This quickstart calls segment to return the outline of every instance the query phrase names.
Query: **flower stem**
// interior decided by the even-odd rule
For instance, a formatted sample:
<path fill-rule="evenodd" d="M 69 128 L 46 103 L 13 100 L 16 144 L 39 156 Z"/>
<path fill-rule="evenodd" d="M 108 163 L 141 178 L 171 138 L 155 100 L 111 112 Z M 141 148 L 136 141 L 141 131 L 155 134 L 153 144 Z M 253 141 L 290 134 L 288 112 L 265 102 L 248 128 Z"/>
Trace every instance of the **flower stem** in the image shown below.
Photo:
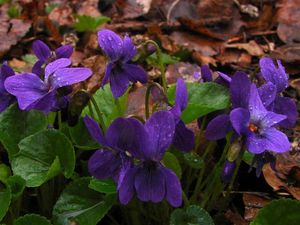
<path fill-rule="evenodd" d="M 216 143 L 214 142 L 210 142 L 206 148 L 204 153 L 202 157 L 204 163 L 204 167 L 202 168 L 200 172 L 199 177 L 197 180 L 196 186 L 195 187 L 194 192 L 191 198 L 191 202 L 195 202 L 197 197 L 198 192 L 200 192 L 200 188 L 202 181 L 205 170 L 206 169 L 205 166 L 206 157 L 212 153 L 216 145 Z"/>
<path fill-rule="evenodd" d="M 145 115 L 146 119 L 148 119 L 150 115 L 149 102 L 151 90 L 153 85 L 151 84 L 150 83 L 147 87 L 146 93 L 145 96 Z"/>
<path fill-rule="evenodd" d="M 184 203 L 184 207 L 187 208 L 190 204 L 188 199 L 185 193 L 186 192 L 182 192 L 182 195 Z"/>
<path fill-rule="evenodd" d="M 101 126 L 104 131 L 106 131 L 105 122 L 104 124 L 103 114 L 100 110 L 97 103 L 96 102 L 93 96 L 91 96 L 90 99 L 92 103 L 93 104 L 95 109 L 98 116 L 99 121 Z"/>
<path fill-rule="evenodd" d="M 57 112 L 58 122 L 58 128 L 60 132 L 62 129 L 62 120 L 61 111 L 59 111 Z"/>
<path fill-rule="evenodd" d="M 144 43 L 146 44 L 150 44 L 150 43 L 154 45 L 157 51 L 156 53 L 157 55 L 157 59 L 159 64 L 161 75 L 162 81 L 162 85 L 165 93 L 167 93 L 167 84 L 165 72 L 165 66 L 163 62 L 162 56 L 162 52 L 159 46 L 155 41 L 151 40 L 148 40 Z"/>

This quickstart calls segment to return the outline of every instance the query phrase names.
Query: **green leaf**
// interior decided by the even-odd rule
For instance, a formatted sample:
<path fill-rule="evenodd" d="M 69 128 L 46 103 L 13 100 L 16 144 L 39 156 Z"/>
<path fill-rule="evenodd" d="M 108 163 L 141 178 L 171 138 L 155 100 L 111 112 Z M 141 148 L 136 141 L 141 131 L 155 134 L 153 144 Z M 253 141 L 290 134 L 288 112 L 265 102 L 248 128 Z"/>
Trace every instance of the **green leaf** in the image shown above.
<path fill-rule="evenodd" d="M 21 10 L 19 6 L 17 5 L 12 5 L 7 11 L 8 16 L 12 18 L 15 18 L 20 16 L 21 14 Z"/>
<path fill-rule="evenodd" d="M 15 104 L 10 106 L 10 107 L 0 114 L 0 140 L 8 152 L 10 160 L 12 160 L 13 155 L 19 151 L 18 143 L 24 138 L 46 128 L 47 126 L 47 121 L 46 117 L 43 113 L 33 110 L 28 112 L 26 111 L 22 111 L 18 108 L 17 104 Z"/>
<path fill-rule="evenodd" d="M 113 96 L 111 92 L 110 87 L 109 85 L 105 85 L 103 90 L 101 87 L 93 96 L 98 105 L 98 106 L 100 110 L 103 114 L 105 126 L 108 127 L 111 123 L 116 118 L 124 115 L 127 107 L 128 93 L 127 91 L 122 97 L 121 97 L 116 100 Z M 95 116 L 92 115 L 88 107 L 85 107 L 85 108 L 82 115 L 86 115 L 86 114 L 96 119 L 98 118 L 95 111 L 94 106 L 92 106 L 93 110 Z M 119 103 L 118 105 L 116 102 L 117 100 Z"/>
<path fill-rule="evenodd" d="M 250 225 L 299 225 L 300 223 L 300 202 L 296 200 L 286 199 L 280 199 L 278 200 L 274 200 L 262 208 L 258 213 L 256 217 L 251 223 Z"/>
<path fill-rule="evenodd" d="M 116 199 L 114 194 L 110 195 L 104 196 L 98 192 L 88 188 L 91 178 L 87 177 L 88 178 L 81 178 L 76 180 L 66 187 L 56 203 L 53 210 L 53 219 L 54 225 L 70 225 L 73 220 L 76 224 L 91 225 L 96 225 L 106 214 L 110 209 L 114 203 Z"/>
<path fill-rule="evenodd" d="M 0 222 L 3 219 L 7 212 L 9 208 L 11 200 L 11 191 L 8 185 L 4 184 L 5 183 L 0 182 L 0 214 Z"/>
<path fill-rule="evenodd" d="M 74 26 L 74 29 L 79 32 L 95 32 L 100 25 L 105 23 L 106 22 L 110 21 L 110 18 L 104 16 L 94 17 L 89 16 L 85 15 L 78 15 L 76 18 L 77 20 Z"/>
<path fill-rule="evenodd" d="M 7 182 L 7 184 L 10 186 L 12 197 L 14 200 L 19 198 L 22 194 L 24 190 L 26 185 L 26 181 L 21 177 L 17 175 L 15 175 L 8 177 Z"/>
<path fill-rule="evenodd" d="M 163 53 L 162 54 L 162 61 L 164 65 L 174 64 L 179 62 L 179 58 Z M 159 64 L 157 57 L 157 55 L 158 54 L 154 53 L 153 54 L 149 56 L 146 60 L 146 62 L 150 65 L 158 66 Z"/>
<path fill-rule="evenodd" d="M 39 186 L 51 178 L 59 174 L 62 170 L 66 178 L 70 178 L 72 176 L 75 166 L 75 156 L 74 149 L 71 143 L 67 137 L 62 133 L 54 129 L 50 129 L 39 132 L 24 139 L 19 143 L 20 152 L 15 156 L 12 162 L 12 167 L 14 174 L 21 176 L 22 178 L 26 180 L 26 187 L 35 187 Z"/>
<path fill-rule="evenodd" d="M 169 168 L 174 171 L 179 178 L 181 178 L 182 172 L 180 164 L 178 160 L 175 155 L 174 155 L 170 152 L 166 152 L 164 156 L 162 161 L 164 165 L 168 168 Z"/>
<path fill-rule="evenodd" d="M 91 137 L 84 123 L 82 118 L 80 118 L 77 124 L 73 127 L 69 127 L 69 132 L 72 142 L 76 145 L 82 147 L 80 149 L 84 150 L 84 147 L 89 147 L 86 149 L 90 149 L 90 150 L 99 148 L 99 144 L 93 139 Z"/>
<path fill-rule="evenodd" d="M 10 169 L 7 165 L 2 163 L 1 165 L 0 163 L 0 181 L 4 181 L 9 177 L 11 173 Z"/>
<path fill-rule="evenodd" d="M 42 216 L 35 214 L 27 214 L 23 216 L 18 218 L 18 219 L 14 221 L 13 225 L 51 225 L 50 221 L 46 218 Z"/>
<path fill-rule="evenodd" d="M 190 205 L 186 210 L 182 209 L 178 209 L 174 210 L 172 214 L 171 213 L 170 225 L 214 225 L 214 223 L 207 211 L 200 207 L 195 205 Z"/>
<path fill-rule="evenodd" d="M 228 108 L 230 103 L 230 96 L 228 90 L 224 87 L 218 84 L 210 82 L 204 83 L 186 83 L 188 91 L 188 104 L 187 108 L 183 112 L 181 118 L 185 123 L 189 123 L 198 118 L 214 111 Z M 175 100 L 175 95 L 176 85 L 172 85 L 168 90 L 168 98 L 170 103 L 174 104 Z"/>
<path fill-rule="evenodd" d="M 251 153 L 247 151 L 245 151 L 243 155 L 243 161 L 247 163 L 248 165 L 252 165 L 253 157 L 254 159 L 254 154 Z"/>
<path fill-rule="evenodd" d="M 192 152 L 193 153 L 188 153 L 184 154 L 184 158 L 186 163 L 191 167 L 195 169 L 200 169 L 204 167 L 204 162 L 202 158 L 197 154 Z"/>
<path fill-rule="evenodd" d="M 115 182 L 111 179 L 99 180 L 95 178 L 92 178 L 90 182 L 89 187 L 90 188 L 98 192 L 108 194 L 112 194 L 117 192 L 117 190 Z"/>
<path fill-rule="evenodd" d="M 22 60 L 31 65 L 34 65 L 35 63 L 38 59 L 34 54 L 27 54 L 23 56 L 22 55 Z"/>

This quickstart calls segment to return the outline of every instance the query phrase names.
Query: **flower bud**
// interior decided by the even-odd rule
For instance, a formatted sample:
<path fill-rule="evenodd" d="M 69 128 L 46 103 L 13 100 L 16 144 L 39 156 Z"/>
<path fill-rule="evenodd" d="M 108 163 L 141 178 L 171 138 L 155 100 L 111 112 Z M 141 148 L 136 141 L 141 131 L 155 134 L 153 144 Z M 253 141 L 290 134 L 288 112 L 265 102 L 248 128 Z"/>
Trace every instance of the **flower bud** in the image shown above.
<path fill-rule="evenodd" d="M 224 164 L 223 170 L 221 175 L 221 179 L 223 183 L 229 183 L 233 175 L 234 171 L 236 167 L 236 163 L 235 162 L 231 162 L 227 160 L 226 160 Z"/>

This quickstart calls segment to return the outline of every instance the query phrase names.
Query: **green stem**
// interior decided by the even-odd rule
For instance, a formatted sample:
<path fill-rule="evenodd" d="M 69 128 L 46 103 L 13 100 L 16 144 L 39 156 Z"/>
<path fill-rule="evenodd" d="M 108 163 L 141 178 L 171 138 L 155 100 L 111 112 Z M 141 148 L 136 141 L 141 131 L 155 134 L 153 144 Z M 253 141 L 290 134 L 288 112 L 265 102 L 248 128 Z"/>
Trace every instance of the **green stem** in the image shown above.
<path fill-rule="evenodd" d="M 62 122 L 61 111 L 59 111 L 57 112 L 58 120 L 58 126 L 60 132 L 62 129 Z"/>
<path fill-rule="evenodd" d="M 162 53 L 160 48 L 156 42 L 152 40 L 148 40 L 144 43 L 146 44 L 150 44 L 149 43 L 153 44 L 156 48 L 157 52 L 156 51 L 157 57 L 157 59 L 159 64 L 161 75 L 162 81 L 162 85 L 165 93 L 167 93 L 167 84 L 165 72 L 165 66 L 162 59 Z"/>
<path fill-rule="evenodd" d="M 226 195 L 228 196 L 233 187 L 233 185 L 234 183 L 239 170 L 240 165 L 242 161 L 245 150 L 245 148 L 242 148 L 242 150 L 239 155 L 236 162 L 236 167 L 234 171 L 234 173 L 232 177 L 229 185 L 227 191 Z"/>
<path fill-rule="evenodd" d="M 91 96 L 90 99 L 92 103 L 93 104 L 97 114 L 100 124 L 103 130 L 106 131 L 106 129 L 103 117 L 101 116 L 103 115 L 98 106 L 98 105 L 95 100 L 93 96 Z"/>
<path fill-rule="evenodd" d="M 149 103 L 151 90 L 153 86 L 154 85 L 150 84 L 147 86 L 147 88 L 145 96 L 145 116 L 147 120 L 150 116 L 150 114 Z"/>
<path fill-rule="evenodd" d="M 190 201 L 194 203 L 196 201 L 198 192 L 200 192 L 201 189 L 200 188 L 204 174 L 206 167 L 205 169 L 205 165 L 206 157 L 212 153 L 215 148 L 216 144 L 215 142 L 210 142 L 206 148 L 206 149 L 202 157 L 204 163 L 204 167 L 202 168 L 200 172 L 199 177 L 197 180 L 197 181 L 193 194 Z"/>
<path fill-rule="evenodd" d="M 120 116 L 122 113 L 122 108 L 120 102 L 118 98 L 115 98 L 115 103 L 117 107 L 118 113 Z"/>
<path fill-rule="evenodd" d="M 182 191 L 182 195 L 184 203 L 184 207 L 187 208 L 190 204 L 188 199 L 185 193 L 183 192 Z"/>

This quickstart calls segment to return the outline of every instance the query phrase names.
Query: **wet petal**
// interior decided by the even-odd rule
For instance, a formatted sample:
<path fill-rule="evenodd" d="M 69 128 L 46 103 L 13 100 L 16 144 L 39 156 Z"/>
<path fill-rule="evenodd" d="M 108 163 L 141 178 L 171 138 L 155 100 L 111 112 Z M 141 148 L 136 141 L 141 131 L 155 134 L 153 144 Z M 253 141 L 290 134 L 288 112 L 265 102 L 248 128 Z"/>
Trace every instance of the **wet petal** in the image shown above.
<path fill-rule="evenodd" d="M 105 179 L 111 177 L 113 177 L 119 169 L 120 167 L 120 158 L 116 155 L 111 152 L 112 151 L 102 150 L 97 150 L 91 157 L 88 162 L 88 169 L 90 174 L 98 179 Z"/>
<path fill-rule="evenodd" d="M 32 69 L 32 73 L 33 73 L 39 76 L 43 73 L 42 65 L 44 64 L 44 61 L 39 60 L 33 65 Z"/>
<path fill-rule="evenodd" d="M 143 151 L 145 159 L 150 159 L 156 161 L 160 161 L 168 147 L 171 145 L 175 131 L 175 124 L 173 116 L 170 112 L 164 111 L 159 111 L 154 113 L 146 123 L 144 127 L 148 135 L 148 141 L 149 143 L 144 147 Z"/>
<path fill-rule="evenodd" d="M 277 125 L 279 125 L 285 128 L 290 128 L 294 127 L 297 121 L 298 116 L 297 107 L 295 102 L 293 99 L 286 97 L 277 96 L 275 100 L 274 108 L 274 112 L 288 116 L 286 117 L 288 118 L 282 121 Z"/>
<path fill-rule="evenodd" d="M 162 167 L 163 173 L 165 177 L 166 187 L 166 197 L 168 202 L 174 207 L 178 207 L 182 205 L 182 190 L 180 182 L 178 178 L 174 172 L 168 168 Z"/>
<path fill-rule="evenodd" d="M 181 112 L 186 108 L 188 101 L 188 93 L 186 85 L 183 79 L 179 78 L 177 79 L 175 103 L 171 110 L 169 111 L 171 112 L 175 115 L 174 116 L 179 118 L 181 116 Z"/>
<path fill-rule="evenodd" d="M 26 74 L 22 74 L 9 77 L 5 80 L 5 87 L 8 92 L 13 95 L 17 97 L 18 102 L 20 109 L 25 110 L 28 106 L 36 101 L 42 97 L 47 93 L 47 87 L 43 82 L 37 75 L 29 73 L 24 73 Z"/>
<path fill-rule="evenodd" d="M 48 64 L 45 68 L 45 76 L 44 81 L 47 82 L 48 82 L 48 77 L 52 74 L 57 70 L 61 68 L 64 68 L 70 65 L 71 64 L 71 60 L 66 58 L 62 58 L 57 60 L 56 60 Z"/>
<path fill-rule="evenodd" d="M 266 140 L 265 142 L 265 146 L 267 150 L 272 151 L 277 153 L 281 153 L 289 151 L 290 147 L 290 143 L 286 135 L 275 128 L 269 128 L 265 130 L 264 129 L 263 136 L 264 136 Z"/>
<path fill-rule="evenodd" d="M 51 87 L 53 88 L 57 88 L 66 86 L 81 82 L 87 79 L 92 75 L 92 71 L 90 69 L 82 67 L 83 68 L 62 68 L 55 71 L 53 75 L 49 78 L 51 83 Z"/>
<path fill-rule="evenodd" d="M 46 114 L 53 110 L 57 102 L 57 99 L 55 91 L 52 91 L 47 93 L 34 102 L 30 104 L 30 105 L 26 107 L 26 110 L 30 110 L 33 109 L 41 111 L 45 113 Z"/>
<path fill-rule="evenodd" d="M 187 152 L 191 151 L 194 147 L 195 143 L 195 137 L 193 131 L 187 128 L 183 122 L 183 121 L 180 120 L 176 125 L 175 130 L 175 132 L 173 140 L 173 144 L 177 149 L 182 151 Z"/>
<path fill-rule="evenodd" d="M 205 65 L 201 66 L 201 75 L 204 82 L 208 82 L 212 81 L 212 74 L 208 65 Z"/>
<path fill-rule="evenodd" d="M 35 40 L 37 41 L 34 41 L 32 45 L 32 49 L 34 53 L 38 58 L 40 60 L 44 62 L 50 57 L 51 53 L 49 47 L 43 42 L 39 40 Z"/>
<path fill-rule="evenodd" d="M 106 67 L 104 76 L 102 80 L 101 84 L 102 88 L 107 82 L 108 81 L 112 71 L 113 65 L 113 63 L 108 63 Z"/>
<path fill-rule="evenodd" d="M 132 198 L 135 192 L 134 183 L 134 181 L 137 169 L 136 167 L 129 169 L 124 176 L 124 178 L 120 184 L 118 184 L 119 188 L 118 190 L 119 194 L 119 199 L 122 205 L 123 204 L 128 204 L 128 203 Z"/>
<path fill-rule="evenodd" d="M 287 118 L 285 115 L 279 114 L 272 112 L 267 112 L 267 114 L 262 118 L 261 122 L 261 126 L 264 127 L 271 127 L 277 124 L 281 121 L 282 121 Z"/>
<path fill-rule="evenodd" d="M 141 67 L 133 64 L 125 64 L 121 67 L 128 77 L 129 80 L 133 82 L 137 82 L 138 81 L 142 83 L 146 83 L 147 81 L 147 74 L 145 70 Z"/>
<path fill-rule="evenodd" d="M 228 115 L 223 114 L 216 117 L 212 120 L 211 120 L 207 126 L 205 133 L 207 139 L 210 140 L 218 140 L 226 137 L 227 134 L 232 128 L 229 115 Z"/>
<path fill-rule="evenodd" d="M 89 132 L 93 139 L 102 145 L 105 146 L 107 145 L 107 141 L 106 140 L 98 123 L 90 117 L 89 116 L 85 116 L 83 120 L 84 120 L 85 125 L 87 128 Z"/>
<path fill-rule="evenodd" d="M 115 98 L 117 98 L 121 96 L 126 92 L 129 85 L 129 80 L 126 73 L 123 72 L 125 71 L 121 71 L 119 72 L 115 72 L 111 73 L 110 78 L 110 84 L 112 93 Z"/>
<path fill-rule="evenodd" d="M 124 63 L 125 63 L 132 59 L 136 54 L 136 48 L 133 43 L 131 38 L 126 35 L 125 36 L 123 42 L 123 59 L 122 59 Z"/>
<path fill-rule="evenodd" d="M 161 170 L 161 166 L 153 167 L 148 168 L 145 164 L 144 167 L 140 167 L 137 171 L 134 184 L 137 193 L 137 197 L 142 201 L 150 201 L 156 203 L 160 202 L 164 199 L 165 195 L 166 188 L 165 187 L 165 177 L 163 171 Z"/>
<path fill-rule="evenodd" d="M 230 84 L 230 90 L 232 103 L 232 107 L 235 108 L 241 107 L 244 108 L 248 108 L 249 96 L 251 83 L 247 75 L 243 72 L 238 71 L 233 75 L 232 80 Z"/>
<path fill-rule="evenodd" d="M 63 58 L 70 58 L 72 54 L 74 49 L 73 48 L 71 45 L 64 45 L 60 47 L 55 50 L 56 58 L 56 59 Z"/>
<path fill-rule="evenodd" d="M 247 137 L 246 143 L 246 147 L 248 150 L 250 152 L 254 154 L 258 154 L 262 153 L 267 150 L 266 147 L 265 140 L 262 136 L 258 134 L 258 135 L 254 133 L 249 133 Z"/>
<path fill-rule="evenodd" d="M 145 132 L 143 127 L 141 123 L 136 121 L 132 121 L 135 119 L 131 119 L 117 118 L 112 123 L 108 129 L 105 136 L 108 144 L 110 146 L 121 151 L 131 151 L 132 149 L 132 153 L 139 151 L 141 143 L 142 140 L 140 140 L 141 136 L 139 135 L 141 135 L 145 136 Z"/>
<path fill-rule="evenodd" d="M 258 88 L 259 95 L 261 99 L 264 106 L 266 107 L 270 105 L 270 104 L 274 102 L 277 93 L 276 90 L 276 86 L 270 82 L 266 83 L 268 84 L 265 84 Z"/>
<path fill-rule="evenodd" d="M 224 82 L 229 83 L 232 81 L 232 78 L 225 74 L 219 71 L 216 72 L 220 75 L 219 76 Z"/>
<path fill-rule="evenodd" d="M 251 117 L 251 120 L 254 122 L 259 122 L 267 113 L 267 111 L 262 102 L 258 93 L 258 91 L 254 83 L 253 85 L 252 83 L 250 91 L 249 104 L 249 109 Z"/>
<path fill-rule="evenodd" d="M 278 67 L 274 64 L 273 59 L 266 57 L 262 57 L 259 62 L 262 76 L 264 77 L 266 81 L 272 82 L 277 88 L 277 92 L 282 92 L 288 85 L 288 76 L 286 73 L 284 68 L 279 60 L 277 60 Z"/>
<path fill-rule="evenodd" d="M 123 42 L 122 40 L 117 34 L 112 31 L 107 29 L 104 29 L 98 32 L 98 42 L 100 47 L 110 60 L 111 61 L 116 61 L 120 59 L 123 55 Z"/>
<path fill-rule="evenodd" d="M 238 134 L 242 134 L 248 133 L 247 130 L 247 128 L 249 124 L 250 118 L 250 114 L 248 110 L 241 108 L 237 108 L 233 110 L 232 110 L 230 114 L 230 120 L 233 127 Z"/>

